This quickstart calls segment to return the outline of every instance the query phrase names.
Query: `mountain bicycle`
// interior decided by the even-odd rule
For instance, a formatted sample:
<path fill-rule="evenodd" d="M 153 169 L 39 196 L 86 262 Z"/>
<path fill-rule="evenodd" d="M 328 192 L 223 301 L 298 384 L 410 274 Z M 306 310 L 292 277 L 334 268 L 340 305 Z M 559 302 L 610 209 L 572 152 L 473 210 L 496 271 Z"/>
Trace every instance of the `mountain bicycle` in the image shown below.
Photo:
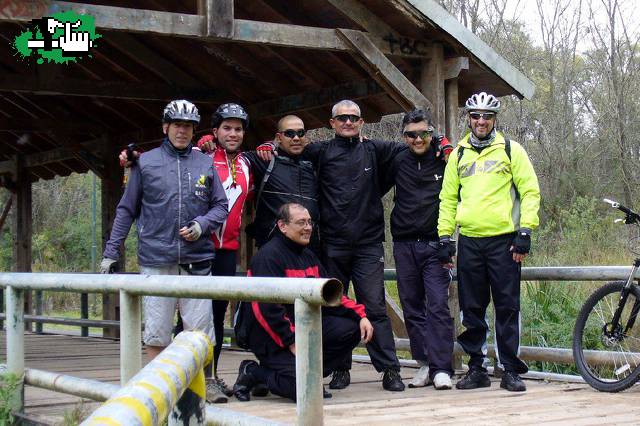
<path fill-rule="evenodd" d="M 610 282 L 595 291 L 586 301 L 578 314 L 573 335 L 573 354 L 577 369 L 586 382 L 598 391 L 607 392 L 620 392 L 634 385 L 640 377 L 640 324 L 636 324 L 640 307 L 640 288 L 635 282 L 635 276 L 640 266 L 640 258 L 636 258 L 627 280 Z M 616 219 L 616 221 L 640 228 L 640 215 L 628 208 L 612 200 L 604 199 L 604 201 L 625 214 L 625 219 Z"/>

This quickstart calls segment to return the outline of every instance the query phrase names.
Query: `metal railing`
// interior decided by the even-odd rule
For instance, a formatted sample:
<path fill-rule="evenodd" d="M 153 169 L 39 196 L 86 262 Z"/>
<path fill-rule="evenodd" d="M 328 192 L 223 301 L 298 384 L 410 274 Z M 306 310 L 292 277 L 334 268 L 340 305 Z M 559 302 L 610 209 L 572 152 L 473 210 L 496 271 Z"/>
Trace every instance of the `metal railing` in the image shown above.
<path fill-rule="evenodd" d="M 297 327 L 296 340 L 297 355 L 296 363 L 297 423 L 301 425 L 318 425 L 323 423 L 322 395 L 322 363 L 321 330 L 321 306 L 338 305 L 342 292 L 342 283 L 333 279 L 239 277 L 165 276 L 104 274 L 0 273 L 0 287 L 7 287 L 6 313 L 7 361 L 8 372 L 23 378 L 25 373 L 24 356 L 24 292 L 32 290 L 78 292 L 119 292 L 121 317 L 120 326 L 120 366 L 121 384 L 126 384 L 141 368 L 142 345 L 140 296 L 147 295 L 228 300 L 294 303 Z M 23 407 L 23 389 L 21 385 L 14 394 L 13 405 L 14 411 L 21 411 Z"/>

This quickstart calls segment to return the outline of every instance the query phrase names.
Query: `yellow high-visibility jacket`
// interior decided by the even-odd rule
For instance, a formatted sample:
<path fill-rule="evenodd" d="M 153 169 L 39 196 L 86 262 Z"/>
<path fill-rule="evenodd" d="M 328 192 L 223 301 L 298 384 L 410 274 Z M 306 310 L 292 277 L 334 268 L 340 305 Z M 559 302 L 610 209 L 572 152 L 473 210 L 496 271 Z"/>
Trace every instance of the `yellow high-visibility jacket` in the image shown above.
<path fill-rule="evenodd" d="M 501 133 L 496 132 L 496 137 L 490 145 L 478 153 L 469 142 L 469 135 L 465 136 L 451 154 L 446 167 L 440 198 L 438 229 L 439 236 L 452 236 L 457 223 L 460 227 L 460 234 L 469 237 L 484 237 L 502 235 L 523 228 L 535 229 L 539 224 L 538 213 L 540 202 L 540 193 L 538 181 L 534 169 L 524 148 L 516 142 L 510 141 L 511 160 L 505 150 L 505 139 Z M 458 152 L 461 146 L 465 147 L 462 157 L 458 160 Z"/>

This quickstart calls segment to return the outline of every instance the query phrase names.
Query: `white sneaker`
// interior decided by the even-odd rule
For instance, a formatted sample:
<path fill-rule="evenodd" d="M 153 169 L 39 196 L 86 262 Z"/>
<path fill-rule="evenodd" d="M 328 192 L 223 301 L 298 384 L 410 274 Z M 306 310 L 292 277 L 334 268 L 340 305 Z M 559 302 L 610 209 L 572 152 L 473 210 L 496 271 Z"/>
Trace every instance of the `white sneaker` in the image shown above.
<path fill-rule="evenodd" d="M 429 382 L 429 367 L 425 365 L 422 365 L 416 374 L 413 378 L 408 384 L 409 388 L 415 388 L 422 387 L 426 386 Z"/>
<path fill-rule="evenodd" d="M 447 373 L 443 372 L 439 372 L 434 376 L 433 383 L 435 389 L 440 390 L 447 390 L 452 388 L 452 382 L 450 377 Z"/>

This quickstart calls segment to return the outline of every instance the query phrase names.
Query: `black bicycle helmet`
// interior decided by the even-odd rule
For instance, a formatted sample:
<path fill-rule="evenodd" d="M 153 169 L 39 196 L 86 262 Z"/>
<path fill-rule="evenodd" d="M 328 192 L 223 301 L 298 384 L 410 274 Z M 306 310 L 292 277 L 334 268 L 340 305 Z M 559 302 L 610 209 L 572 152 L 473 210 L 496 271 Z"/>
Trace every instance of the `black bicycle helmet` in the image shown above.
<path fill-rule="evenodd" d="M 249 124 L 249 117 L 247 113 L 244 108 L 240 105 L 236 103 L 226 103 L 219 106 L 213 114 L 212 117 L 212 128 L 217 128 L 221 124 L 223 120 L 228 119 L 239 119 L 243 124 L 243 129 L 246 130 Z"/>

